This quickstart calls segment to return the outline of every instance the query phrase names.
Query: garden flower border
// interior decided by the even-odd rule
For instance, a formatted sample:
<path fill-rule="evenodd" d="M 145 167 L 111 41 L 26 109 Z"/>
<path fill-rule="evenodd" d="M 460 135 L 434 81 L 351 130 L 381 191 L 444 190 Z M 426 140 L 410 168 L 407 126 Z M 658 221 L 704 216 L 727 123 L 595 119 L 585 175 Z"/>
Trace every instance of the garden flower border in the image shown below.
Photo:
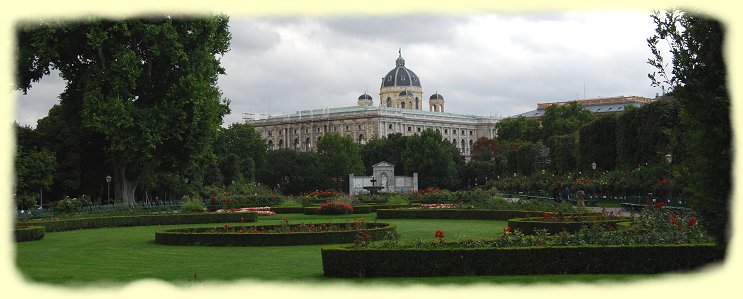
<path fill-rule="evenodd" d="M 552 212 L 538 211 L 504 210 L 472 209 L 377 209 L 377 219 L 444 219 L 467 220 L 508 220 L 514 218 L 522 218 L 543 215 L 544 213 L 557 214 Z M 580 215 L 568 213 L 567 215 Z"/>
<path fill-rule="evenodd" d="M 346 246 L 326 246 L 321 249 L 324 276 L 329 277 L 381 277 L 491 275 L 536 275 L 559 274 L 646 274 L 694 270 L 723 259 L 722 249 L 714 244 L 688 245 L 637 245 L 603 246 L 547 247 L 489 248 L 394 249 L 380 248 L 350 248 Z"/>
<path fill-rule="evenodd" d="M 199 232 L 194 231 L 208 230 L 216 228 L 185 228 L 155 232 L 155 243 L 167 245 L 193 245 L 216 246 L 280 246 L 303 245 L 313 245 L 347 243 L 353 243 L 361 231 L 365 231 L 369 234 L 367 241 L 373 241 L 385 239 L 388 235 L 396 230 L 396 225 L 384 223 L 367 223 L 367 229 L 362 230 L 344 231 L 316 232 L 277 232 L 253 233 L 225 232 L 221 233 Z M 281 225 L 266 225 L 260 227 L 281 227 Z M 340 226 L 345 223 L 332 223 Z M 232 230 L 241 226 L 233 226 Z"/>
<path fill-rule="evenodd" d="M 613 229 L 620 223 L 630 223 L 633 219 L 630 217 L 623 217 L 616 219 L 595 220 L 583 221 L 544 221 L 542 217 L 530 217 L 528 218 L 514 218 L 508 220 L 508 226 L 510 226 L 512 230 L 519 230 L 525 234 L 533 234 L 535 230 L 544 229 L 551 234 L 556 234 L 565 231 L 569 233 L 574 233 L 580 230 L 584 226 L 590 226 L 595 224 L 599 224 L 603 227 Z"/>

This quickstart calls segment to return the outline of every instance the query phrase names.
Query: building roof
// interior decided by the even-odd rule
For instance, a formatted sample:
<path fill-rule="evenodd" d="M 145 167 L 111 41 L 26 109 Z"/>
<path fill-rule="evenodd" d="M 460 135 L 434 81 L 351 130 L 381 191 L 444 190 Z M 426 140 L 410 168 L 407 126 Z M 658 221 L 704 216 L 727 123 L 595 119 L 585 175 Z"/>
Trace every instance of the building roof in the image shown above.
<path fill-rule="evenodd" d="M 366 94 L 364 94 L 358 97 L 360 98 L 358 98 L 359 100 L 363 99 L 367 99 L 372 100 L 373 98 L 369 95 L 365 93 Z"/>
<path fill-rule="evenodd" d="M 382 87 L 403 86 L 414 86 L 421 87 L 420 81 L 417 75 L 411 70 L 405 67 L 405 62 L 401 55 L 396 59 L 396 67 L 390 71 L 388 73 L 382 80 Z"/>
<path fill-rule="evenodd" d="M 432 100 L 436 99 L 443 100 L 444 100 L 443 96 L 437 93 L 433 93 L 435 94 L 431 95 L 429 99 Z"/>
<path fill-rule="evenodd" d="M 596 105 L 584 106 L 584 109 L 588 110 L 594 113 L 609 113 L 620 112 L 624 111 L 624 107 L 627 105 L 638 107 L 645 105 L 645 103 L 633 102 L 627 103 L 619 103 Z M 512 117 L 517 117 L 521 116 L 529 118 L 534 118 L 543 117 L 546 109 L 537 109 L 523 113 L 514 116 Z"/>

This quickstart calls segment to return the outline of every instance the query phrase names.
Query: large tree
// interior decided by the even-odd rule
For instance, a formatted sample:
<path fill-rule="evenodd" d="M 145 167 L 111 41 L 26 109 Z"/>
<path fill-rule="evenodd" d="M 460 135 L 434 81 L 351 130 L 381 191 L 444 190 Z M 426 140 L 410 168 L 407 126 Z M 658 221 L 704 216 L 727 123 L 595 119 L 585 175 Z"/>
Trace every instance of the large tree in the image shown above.
<path fill-rule="evenodd" d="M 542 121 L 543 133 L 543 139 L 546 140 L 554 136 L 569 134 L 576 132 L 581 126 L 594 120 L 597 117 L 591 112 L 575 101 L 562 105 L 552 105 L 546 108 Z"/>
<path fill-rule="evenodd" d="M 337 133 L 329 133 L 321 137 L 317 143 L 317 152 L 322 172 L 327 179 L 335 179 L 342 189 L 348 188 L 346 184 L 340 185 L 339 181 L 347 182 L 348 174 L 363 175 L 365 170 L 358 144 L 354 143 L 353 138 L 349 136 L 342 136 Z"/>
<path fill-rule="evenodd" d="M 454 154 L 451 149 L 452 145 L 443 139 L 440 133 L 429 129 L 421 133 L 407 137 L 406 147 L 402 154 L 402 158 L 407 175 L 418 172 L 419 188 L 433 187 L 446 188 L 456 188 L 458 184 L 457 166 L 455 162 Z"/>
<path fill-rule="evenodd" d="M 530 118 L 526 118 L 522 116 L 515 118 L 507 118 L 500 121 L 496 124 L 498 140 L 513 141 L 526 141 L 535 142 L 541 139 L 541 130 L 539 120 Z"/>
<path fill-rule="evenodd" d="M 681 105 L 681 120 L 689 133 L 689 156 L 681 170 L 689 183 L 687 192 L 691 193 L 690 204 L 702 214 L 711 233 L 724 245 L 728 243 L 730 209 L 732 137 L 730 114 L 730 101 L 727 83 L 727 70 L 723 56 L 723 50 L 725 31 L 721 23 L 709 17 L 672 9 L 664 14 L 657 12 L 651 16 L 656 24 L 656 34 L 647 40 L 654 57 L 648 62 L 657 68 L 659 72 L 648 75 L 655 86 L 669 86 L 672 90 L 670 94 Z M 656 45 L 662 40 L 670 46 L 672 57 L 672 68 L 669 73 L 661 51 Z"/>
<path fill-rule="evenodd" d="M 266 164 L 266 145 L 258 132 L 249 124 L 234 123 L 227 128 L 220 129 L 219 133 L 214 145 L 214 151 L 219 161 L 220 169 L 224 180 L 224 184 L 228 185 L 233 181 L 240 179 L 252 182 L 255 178 L 255 174 L 258 169 L 262 169 Z"/>
<path fill-rule="evenodd" d="M 103 136 L 106 142 L 105 148 L 112 165 L 116 200 L 131 204 L 138 186 L 165 158 L 173 168 L 189 169 L 211 155 L 211 145 L 222 118 L 229 110 L 227 100 L 223 100 L 216 84 L 218 75 L 224 73 L 219 57 L 228 51 L 230 38 L 227 16 L 216 16 L 192 18 L 174 18 L 168 16 L 119 20 L 93 19 L 64 22 L 42 22 L 22 24 L 17 32 L 17 88 L 25 92 L 52 69 L 57 69 L 66 83 L 66 91 L 60 95 L 61 100 L 79 103 L 82 125 Z"/>

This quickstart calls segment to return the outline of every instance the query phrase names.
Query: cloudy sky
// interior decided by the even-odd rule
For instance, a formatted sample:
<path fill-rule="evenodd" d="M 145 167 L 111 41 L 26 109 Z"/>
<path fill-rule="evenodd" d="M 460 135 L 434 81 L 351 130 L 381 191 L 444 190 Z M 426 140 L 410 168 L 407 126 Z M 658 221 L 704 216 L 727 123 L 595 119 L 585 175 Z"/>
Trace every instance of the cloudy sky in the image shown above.
<path fill-rule="evenodd" d="M 227 73 L 219 78 L 219 86 L 231 103 L 231 114 L 225 117 L 223 126 L 242 121 L 243 113 L 290 113 L 298 110 L 348 106 L 354 106 L 359 95 L 368 92 L 378 105 L 380 79 L 393 68 L 400 48 L 407 67 L 420 77 L 425 99 L 436 91 L 445 96 L 447 112 L 481 115 L 509 116 L 535 109 L 537 102 L 544 102 L 627 95 L 653 97 L 662 90 L 651 87 L 647 74 L 654 71 L 646 62 L 651 54 L 645 41 L 655 30 L 648 11 L 630 11 L 525 13 L 521 14 L 468 14 L 464 15 L 420 14 L 377 16 L 355 15 L 315 17 L 231 17 L 230 28 L 232 35 L 231 50 L 221 59 Z M 19 123 L 35 126 L 36 120 L 46 115 L 64 87 L 64 82 L 54 74 L 34 85 L 26 96 L 17 92 L 16 119 Z"/>

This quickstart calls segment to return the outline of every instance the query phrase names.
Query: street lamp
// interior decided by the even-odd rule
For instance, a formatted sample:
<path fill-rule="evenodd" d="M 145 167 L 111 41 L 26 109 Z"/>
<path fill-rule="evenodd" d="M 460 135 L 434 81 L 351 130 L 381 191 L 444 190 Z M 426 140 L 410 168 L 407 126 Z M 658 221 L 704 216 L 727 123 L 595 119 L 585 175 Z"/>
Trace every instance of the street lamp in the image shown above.
<path fill-rule="evenodd" d="M 595 183 L 596 175 L 595 176 L 596 170 L 595 172 L 597 165 L 595 162 L 592 162 L 591 165 L 591 167 L 593 171 L 593 185 L 594 183 L 593 190 L 593 197 L 596 197 L 596 181 Z"/>
<path fill-rule="evenodd" d="M 542 175 L 546 174 L 545 173 L 545 171 L 543 168 L 541 171 Z"/>
<path fill-rule="evenodd" d="M 665 160 L 669 166 L 669 172 L 668 170 L 669 178 L 669 194 L 668 203 L 671 203 L 672 197 L 672 154 L 669 153 L 665 155 Z"/>
<path fill-rule="evenodd" d="M 107 183 L 107 202 L 109 203 L 111 202 L 110 195 L 110 183 L 112 179 L 113 178 L 109 175 L 108 174 L 105 178 L 105 179 Z"/>
<path fill-rule="evenodd" d="M 514 179 L 516 177 L 517 175 L 517 174 L 515 171 L 513 174 Z"/>

